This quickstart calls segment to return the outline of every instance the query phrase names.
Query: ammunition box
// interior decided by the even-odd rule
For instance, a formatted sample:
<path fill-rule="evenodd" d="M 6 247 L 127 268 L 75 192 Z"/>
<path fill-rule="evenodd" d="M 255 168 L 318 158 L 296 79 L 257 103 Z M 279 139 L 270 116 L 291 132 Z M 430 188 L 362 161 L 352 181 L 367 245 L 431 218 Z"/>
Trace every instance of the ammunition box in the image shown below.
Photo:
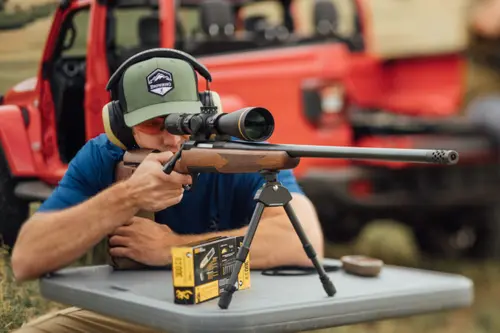
<path fill-rule="evenodd" d="M 219 297 L 225 285 L 229 280 L 236 262 L 236 256 L 239 249 L 242 244 L 243 237 L 228 237 L 224 236 L 205 240 L 201 242 L 188 244 L 172 248 L 172 275 L 175 304 L 195 304 L 210 300 Z M 238 277 L 237 286 L 238 290 L 250 288 L 250 255 L 248 255 L 240 270 Z"/>

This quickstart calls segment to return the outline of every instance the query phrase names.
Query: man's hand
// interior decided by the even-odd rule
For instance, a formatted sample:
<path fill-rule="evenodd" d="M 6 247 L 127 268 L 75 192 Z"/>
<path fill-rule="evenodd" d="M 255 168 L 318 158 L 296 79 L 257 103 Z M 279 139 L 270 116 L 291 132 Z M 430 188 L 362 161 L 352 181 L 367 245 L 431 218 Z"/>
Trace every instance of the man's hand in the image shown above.
<path fill-rule="evenodd" d="M 125 257 L 150 266 L 161 266 L 169 264 L 171 260 L 170 248 L 179 243 L 179 236 L 171 230 L 168 226 L 159 224 L 149 219 L 138 217 L 133 217 L 128 224 L 119 227 L 110 235 L 109 244 L 110 248 L 109 252 L 112 257 Z"/>
<path fill-rule="evenodd" d="M 150 153 L 137 168 L 130 178 L 125 181 L 131 198 L 136 204 L 139 209 L 156 212 L 162 210 L 179 203 L 182 199 L 184 190 L 182 185 L 187 184 L 192 184 L 191 176 L 178 173 L 174 171 L 169 175 L 163 173 L 163 165 L 174 155 L 170 152 Z"/>

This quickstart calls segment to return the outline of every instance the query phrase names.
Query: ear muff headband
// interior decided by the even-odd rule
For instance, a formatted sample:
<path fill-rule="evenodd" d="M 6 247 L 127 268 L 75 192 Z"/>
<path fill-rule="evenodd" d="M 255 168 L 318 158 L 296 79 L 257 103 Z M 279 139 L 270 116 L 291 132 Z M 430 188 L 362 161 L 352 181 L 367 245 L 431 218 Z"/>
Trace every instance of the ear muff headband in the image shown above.
<path fill-rule="evenodd" d="M 156 48 L 140 52 L 126 60 L 113 74 L 109 80 L 105 90 L 109 90 L 116 85 L 128 67 L 132 66 L 132 65 L 145 60 L 156 57 L 167 58 L 174 58 L 183 60 L 191 64 L 194 69 L 203 77 L 204 77 L 207 83 L 212 81 L 211 75 L 207 68 L 196 60 L 193 56 L 184 52 L 178 50 L 166 48 Z"/>

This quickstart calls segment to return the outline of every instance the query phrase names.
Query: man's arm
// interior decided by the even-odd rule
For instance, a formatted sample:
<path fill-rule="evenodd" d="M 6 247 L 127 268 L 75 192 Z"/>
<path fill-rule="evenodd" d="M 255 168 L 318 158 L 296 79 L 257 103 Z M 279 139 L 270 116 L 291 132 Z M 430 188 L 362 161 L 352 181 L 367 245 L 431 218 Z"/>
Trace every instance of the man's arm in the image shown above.
<path fill-rule="evenodd" d="M 123 182 L 112 186 L 90 199 L 70 208 L 52 212 L 42 212 L 36 213 L 23 224 L 12 253 L 12 265 L 15 277 L 19 281 L 34 279 L 44 274 L 61 268 L 70 264 L 83 255 L 106 235 L 111 233 L 114 229 L 132 217 L 137 210 L 134 202 L 127 197 L 128 190 Z"/>
<path fill-rule="evenodd" d="M 265 207 L 250 250 L 252 267 L 257 268 L 264 268 L 288 265 L 308 266 L 312 265 L 294 228 L 283 207 Z M 310 243 L 316 252 L 318 259 L 322 259 L 324 255 L 322 230 L 314 207 L 310 200 L 304 194 L 297 182 L 292 170 L 281 170 L 278 175 L 278 180 L 292 195 L 291 205 Z M 254 196 L 256 192 L 263 184 L 263 178 L 257 174 L 248 176 L 240 186 L 242 192 L 239 199 L 247 203 L 247 215 L 251 214 L 255 205 Z"/>
<path fill-rule="evenodd" d="M 263 213 L 250 248 L 251 264 L 252 268 L 266 268 L 287 265 L 309 266 L 313 264 L 307 256 L 300 240 L 283 207 L 266 207 Z M 317 255 L 318 259 L 322 259 L 324 255 L 322 230 L 314 206 L 300 188 L 291 170 L 282 170 L 278 175 L 278 179 L 281 183 L 292 195 L 291 205 L 305 233 Z M 258 174 L 243 174 L 235 182 L 234 195 L 238 210 L 242 211 L 242 217 L 250 217 L 255 206 L 254 195 L 264 182 L 263 178 Z M 244 226 L 233 230 L 217 232 L 203 235 L 193 235 L 187 236 L 179 235 L 181 243 L 194 241 L 218 235 L 241 236 L 247 232 L 249 226 Z"/>
<path fill-rule="evenodd" d="M 25 222 L 19 232 L 12 254 L 12 263 L 14 274 L 17 280 L 21 281 L 33 279 L 39 276 L 66 266 L 83 255 L 123 221 L 127 221 L 136 211 L 135 203 L 127 195 L 128 190 L 125 183 L 113 185 L 102 191 L 111 182 L 112 172 L 115 166 L 117 157 L 112 157 L 106 147 L 100 142 L 103 138 L 97 138 L 86 143 L 79 151 L 69 164 L 65 174 L 49 198 L 43 202 L 38 211 Z"/>
<path fill-rule="evenodd" d="M 182 185 L 191 183 L 190 176 L 175 173 L 167 175 L 162 171 L 162 166 L 172 156 L 171 152 L 151 154 L 145 159 L 130 178 L 125 181 L 117 183 L 101 191 L 93 181 L 103 173 L 108 166 L 114 167 L 114 160 L 107 166 L 98 155 L 97 159 L 92 153 L 92 145 L 87 145 L 73 160 L 58 188 L 44 204 L 42 210 L 55 210 L 48 212 L 37 212 L 22 227 L 13 250 L 12 265 L 16 279 L 21 281 L 35 278 L 65 266 L 77 259 L 115 229 L 126 223 L 140 210 L 157 211 L 178 203 L 183 197 Z M 89 169 L 94 171 L 87 173 Z"/>
<path fill-rule="evenodd" d="M 283 207 L 269 207 L 265 209 L 255 235 L 251 248 L 251 267 L 256 268 L 266 268 L 287 265 L 312 266 L 312 263 L 306 254 L 302 244 L 294 228 Z M 323 234 L 314 206 L 305 195 L 298 193 L 292 193 L 292 198 L 291 205 L 310 243 L 314 249 L 319 260 L 323 259 L 324 253 Z"/>
<path fill-rule="evenodd" d="M 257 269 L 262 269 L 285 265 L 313 266 L 306 254 L 299 238 L 283 207 L 265 207 L 250 248 L 250 255 L 251 267 Z M 293 198 L 291 202 L 292 207 L 306 235 L 314 249 L 320 261 L 324 256 L 324 244 L 322 231 L 314 206 L 307 197 L 300 193 L 292 193 Z M 210 238 L 216 236 L 244 236 L 248 230 L 248 226 L 232 230 L 196 235 L 177 235 L 177 244 L 183 244 Z"/>

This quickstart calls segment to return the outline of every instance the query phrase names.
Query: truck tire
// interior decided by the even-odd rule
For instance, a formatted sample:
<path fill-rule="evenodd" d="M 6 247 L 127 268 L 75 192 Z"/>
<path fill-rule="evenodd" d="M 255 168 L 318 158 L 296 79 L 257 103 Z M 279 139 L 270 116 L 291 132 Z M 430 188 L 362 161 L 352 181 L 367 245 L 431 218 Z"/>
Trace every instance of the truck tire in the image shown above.
<path fill-rule="evenodd" d="M 439 257 L 443 259 L 500 259 L 500 207 L 494 206 L 486 207 L 479 211 L 475 210 L 468 212 L 462 212 L 461 217 L 457 214 L 450 214 L 448 217 L 432 218 L 423 226 L 418 226 L 413 229 L 415 239 L 422 253 L 426 256 Z"/>
<path fill-rule="evenodd" d="M 11 176 L 7 161 L 2 148 L 0 145 L 0 233 L 3 244 L 8 246 L 9 250 L 14 244 L 19 230 L 21 226 L 28 217 L 29 211 L 29 201 L 23 200 L 18 198 L 14 195 L 14 191 L 17 181 Z"/>
<path fill-rule="evenodd" d="M 353 212 L 355 211 L 333 203 L 329 191 L 324 187 L 329 187 L 320 181 L 310 180 L 306 182 L 300 182 L 300 185 L 306 195 L 311 201 L 315 207 L 319 222 L 320 222 L 325 239 L 330 242 L 342 244 L 351 242 L 356 239 L 362 230 L 365 224 L 362 218 Z"/>
<path fill-rule="evenodd" d="M 500 259 L 500 206 L 497 204 L 486 208 L 475 216 L 477 220 L 476 231 L 476 242 L 472 248 L 468 252 L 468 257 L 475 259 Z"/>

